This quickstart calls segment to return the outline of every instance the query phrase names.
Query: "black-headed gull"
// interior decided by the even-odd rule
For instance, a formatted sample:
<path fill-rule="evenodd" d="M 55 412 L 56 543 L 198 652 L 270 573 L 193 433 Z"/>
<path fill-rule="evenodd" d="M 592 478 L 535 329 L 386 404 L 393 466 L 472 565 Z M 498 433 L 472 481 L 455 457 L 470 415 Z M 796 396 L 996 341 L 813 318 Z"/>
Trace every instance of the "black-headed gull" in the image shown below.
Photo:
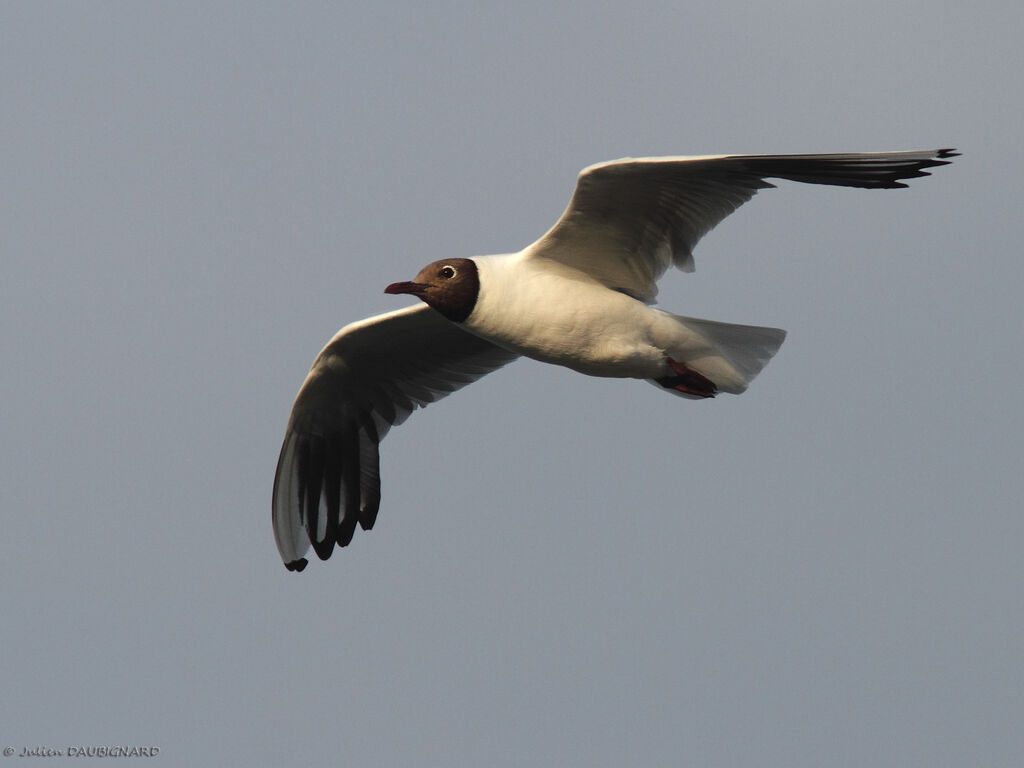
<path fill-rule="evenodd" d="M 670 266 L 693 271 L 692 250 L 702 236 L 774 178 L 810 183 L 869 188 L 894 188 L 957 155 L 952 149 L 922 151 L 810 155 L 710 156 L 625 159 L 590 166 L 580 173 L 572 199 L 557 223 L 536 242 L 516 254 L 439 260 L 428 265 L 411 281 L 390 284 L 386 293 L 415 295 L 425 303 L 365 319 L 339 330 L 317 357 L 295 400 L 277 467 L 272 500 L 272 517 L 277 546 L 288 570 L 302 571 L 310 544 L 321 560 L 351 541 L 357 521 L 364 530 L 373 527 L 380 501 L 379 443 L 391 426 L 402 422 L 412 412 L 472 382 L 522 355 L 596 376 L 645 379 L 674 394 L 694 399 L 742 393 L 782 344 L 784 330 L 736 325 L 673 315 L 653 307 L 657 281 Z"/>

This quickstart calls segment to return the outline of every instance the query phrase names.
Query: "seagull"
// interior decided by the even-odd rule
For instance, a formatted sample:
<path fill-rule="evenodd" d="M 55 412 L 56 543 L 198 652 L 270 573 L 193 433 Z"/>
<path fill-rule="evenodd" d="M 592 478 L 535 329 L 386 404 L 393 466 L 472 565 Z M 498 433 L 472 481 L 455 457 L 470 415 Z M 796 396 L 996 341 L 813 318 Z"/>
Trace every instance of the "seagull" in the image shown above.
<path fill-rule="evenodd" d="M 519 253 L 439 260 L 425 266 L 411 281 L 388 284 L 384 293 L 412 295 L 423 303 L 356 322 L 341 329 L 319 353 L 294 402 L 278 462 L 272 497 L 272 522 L 278 549 L 288 571 L 303 571 L 309 546 L 323 561 L 352 540 L 357 523 L 366 531 L 374 526 L 380 503 L 379 444 L 391 427 L 401 423 L 417 408 L 432 403 L 522 356 L 595 376 L 643 379 L 676 396 L 699 400 L 743 392 L 784 342 L 784 330 L 731 324 L 676 315 L 653 307 L 659 278 L 672 266 L 689 273 L 694 270 L 693 249 L 701 237 L 760 190 L 774 186 L 765 179 L 865 188 L 895 188 L 960 154 L 952 149 L 876 153 L 682 156 L 622 159 L 596 164 L 582 170 L 567 208 L 551 230 Z"/>

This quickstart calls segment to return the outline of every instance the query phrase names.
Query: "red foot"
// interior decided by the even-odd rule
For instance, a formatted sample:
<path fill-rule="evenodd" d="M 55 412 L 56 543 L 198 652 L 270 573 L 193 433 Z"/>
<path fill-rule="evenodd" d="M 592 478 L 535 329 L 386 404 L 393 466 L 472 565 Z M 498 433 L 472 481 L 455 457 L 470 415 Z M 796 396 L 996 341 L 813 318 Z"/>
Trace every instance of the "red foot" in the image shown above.
<path fill-rule="evenodd" d="M 682 393 L 703 398 L 713 398 L 717 393 L 718 389 L 714 382 L 701 374 L 685 365 L 670 358 L 665 358 L 676 375 L 663 378 L 656 381 L 664 387 L 674 389 Z"/>

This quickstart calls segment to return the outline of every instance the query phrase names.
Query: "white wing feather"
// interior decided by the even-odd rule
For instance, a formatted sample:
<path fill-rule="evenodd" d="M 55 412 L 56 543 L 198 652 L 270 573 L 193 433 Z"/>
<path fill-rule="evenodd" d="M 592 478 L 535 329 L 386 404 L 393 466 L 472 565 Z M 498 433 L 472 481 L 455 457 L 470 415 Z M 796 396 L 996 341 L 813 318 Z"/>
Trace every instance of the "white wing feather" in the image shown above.
<path fill-rule="evenodd" d="M 592 165 L 581 172 L 571 201 L 558 222 L 542 237 L 523 251 L 527 258 L 550 258 L 584 271 L 607 286 L 652 304 L 657 294 L 656 282 L 670 266 L 693 272 L 692 251 L 699 239 L 760 189 L 774 186 L 764 179 L 777 178 L 809 183 L 870 188 L 893 188 L 907 186 L 901 180 L 927 175 L 927 168 L 946 164 L 957 153 L 949 149 L 919 151 L 804 155 L 729 155 L 624 159 Z"/>

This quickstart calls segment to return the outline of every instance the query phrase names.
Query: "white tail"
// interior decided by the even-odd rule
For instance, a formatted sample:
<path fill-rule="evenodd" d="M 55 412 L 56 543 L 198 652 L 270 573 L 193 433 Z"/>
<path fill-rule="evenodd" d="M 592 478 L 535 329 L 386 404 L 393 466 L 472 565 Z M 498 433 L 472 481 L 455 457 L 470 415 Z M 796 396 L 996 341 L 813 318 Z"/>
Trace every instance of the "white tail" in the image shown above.
<path fill-rule="evenodd" d="M 669 356 L 710 379 L 717 385 L 719 391 L 734 394 L 742 393 L 778 350 L 785 339 L 786 332 L 781 329 L 733 324 L 687 317 L 670 315 L 688 331 L 686 339 L 677 346 L 668 350 Z"/>

